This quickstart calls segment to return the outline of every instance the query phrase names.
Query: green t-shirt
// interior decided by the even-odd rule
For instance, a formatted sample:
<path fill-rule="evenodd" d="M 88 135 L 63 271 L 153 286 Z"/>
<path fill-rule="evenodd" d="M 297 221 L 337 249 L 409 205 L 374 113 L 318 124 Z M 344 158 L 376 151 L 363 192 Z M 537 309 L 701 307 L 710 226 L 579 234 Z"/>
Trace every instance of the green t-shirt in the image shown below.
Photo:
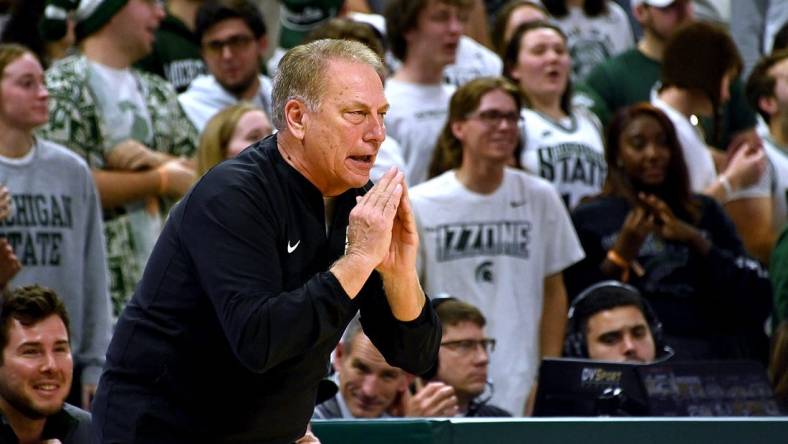
<path fill-rule="evenodd" d="M 648 57 L 637 49 L 631 49 L 620 54 L 595 67 L 586 79 L 585 83 L 576 87 L 577 91 L 582 94 L 586 90 L 592 90 L 601 101 L 595 100 L 592 109 L 605 125 L 619 108 L 635 103 L 650 100 L 650 91 L 661 78 L 661 63 Z M 721 120 L 723 127 L 721 128 L 722 142 L 718 147 L 725 148 L 734 133 L 755 127 L 757 117 L 745 98 L 741 80 L 737 79 L 731 86 L 731 100 L 724 106 Z M 712 135 L 712 123 L 710 119 L 704 123 L 705 134 Z"/>

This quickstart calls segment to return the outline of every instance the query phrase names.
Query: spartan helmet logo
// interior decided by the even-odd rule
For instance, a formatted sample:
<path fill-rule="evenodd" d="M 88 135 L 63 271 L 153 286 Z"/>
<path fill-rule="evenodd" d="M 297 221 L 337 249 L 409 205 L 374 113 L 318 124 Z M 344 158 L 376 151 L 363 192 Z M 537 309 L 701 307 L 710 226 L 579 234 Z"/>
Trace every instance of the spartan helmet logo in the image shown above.
<path fill-rule="evenodd" d="M 484 282 L 493 283 L 494 277 L 492 269 L 493 263 L 490 261 L 483 261 L 480 265 L 476 267 L 474 274 L 477 282 Z"/>

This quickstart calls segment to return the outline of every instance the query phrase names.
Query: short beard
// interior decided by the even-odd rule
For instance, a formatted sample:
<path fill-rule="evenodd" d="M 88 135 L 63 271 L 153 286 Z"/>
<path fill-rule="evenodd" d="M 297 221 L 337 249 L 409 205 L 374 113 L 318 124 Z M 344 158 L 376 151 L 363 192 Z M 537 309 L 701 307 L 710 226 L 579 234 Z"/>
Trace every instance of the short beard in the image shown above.
<path fill-rule="evenodd" d="M 64 401 L 55 409 L 51 409 L 52 411 L 36 408 L 30 399 L 26 398 L 19 392 L 9 387 L 2 381 L 0 381 L 0 397 L 8 404 L 27 418 L 31 420 L 37 420 L 44 419 L 56 413 L 62 409 Z"/>
<path fill-rule="evenodd" d="M 242 98 L 249 88 L 253 86 L 258 79 L 258 73 L 256 72 L 248 78 L 241 81 L 236 84 L 232 85 L 224 84 L 222 82 L 221 86 L 230 93 L 237 98 Z"/>

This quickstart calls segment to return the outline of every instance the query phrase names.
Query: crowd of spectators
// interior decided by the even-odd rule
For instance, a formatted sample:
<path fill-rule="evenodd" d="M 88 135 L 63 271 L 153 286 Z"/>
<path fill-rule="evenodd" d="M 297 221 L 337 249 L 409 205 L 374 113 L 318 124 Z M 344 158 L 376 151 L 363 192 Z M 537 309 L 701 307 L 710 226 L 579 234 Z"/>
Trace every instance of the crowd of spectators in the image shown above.
<path fill-rule="evenodd" d="M 405 173 L 421 239 L 418 272 L 427 295 L 452 297 L 437 308 L 444 325 L 439 364 L 428 375 L 412 375 L 389 365 L 354 323 L 336 349 L 334 365 L 339 390 L 316 408 L 314 418 L 404 416 L 523 416 L 531 413 L 540 358 L 565 354 L 593 358 L 586 341 L 605 359 L 650 361 L 666 346 L 681 360 L 753 359 L 770 368 L 777 396 L 786 404 L 786 323 L 788 304 L 788 50 L 783 49 L 788 8 L 781 1 L 730 1 L 730 19 L 721 24 L 695 18 L 691 0 L 573 1 L 486 0 L 282 1 L 278 42 L 269 42 L 265 19 L 254 0 L 8 0 L 0 4 L 0 284 L 8 290 L 37 283 L 55 290 L 65 305 L 75 372 L 69 403 L 89 409 L 114 323 L 133 293 L 169 211 L 210 168 L 277 130 L 270 81 L 283 54 L 297 44 L 323 38 L 352 39 L 368 45 L 386 63 L 387 135 L 376 158 L 373 180 L 393 165 Z M 574 304 L 602 281 L 620 294 L 584 309 Z M 597 313 L 625 318 L 611 328 Z M 490 37 L 472 39 L 483 28 Z"/>

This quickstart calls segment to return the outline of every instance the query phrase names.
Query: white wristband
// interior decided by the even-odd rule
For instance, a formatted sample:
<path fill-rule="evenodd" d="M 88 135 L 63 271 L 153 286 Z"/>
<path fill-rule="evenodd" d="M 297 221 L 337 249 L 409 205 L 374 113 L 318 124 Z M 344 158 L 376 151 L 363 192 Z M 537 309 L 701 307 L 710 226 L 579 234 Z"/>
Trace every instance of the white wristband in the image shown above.
<path fill-rule="evenodd" d="M 733 193 L 733 189 L 731 184 L 728 178 L 724 174 L 720 175 L 719 175 L 717 179 L 726 193 L 726 198 L 732 197 Z"/>

